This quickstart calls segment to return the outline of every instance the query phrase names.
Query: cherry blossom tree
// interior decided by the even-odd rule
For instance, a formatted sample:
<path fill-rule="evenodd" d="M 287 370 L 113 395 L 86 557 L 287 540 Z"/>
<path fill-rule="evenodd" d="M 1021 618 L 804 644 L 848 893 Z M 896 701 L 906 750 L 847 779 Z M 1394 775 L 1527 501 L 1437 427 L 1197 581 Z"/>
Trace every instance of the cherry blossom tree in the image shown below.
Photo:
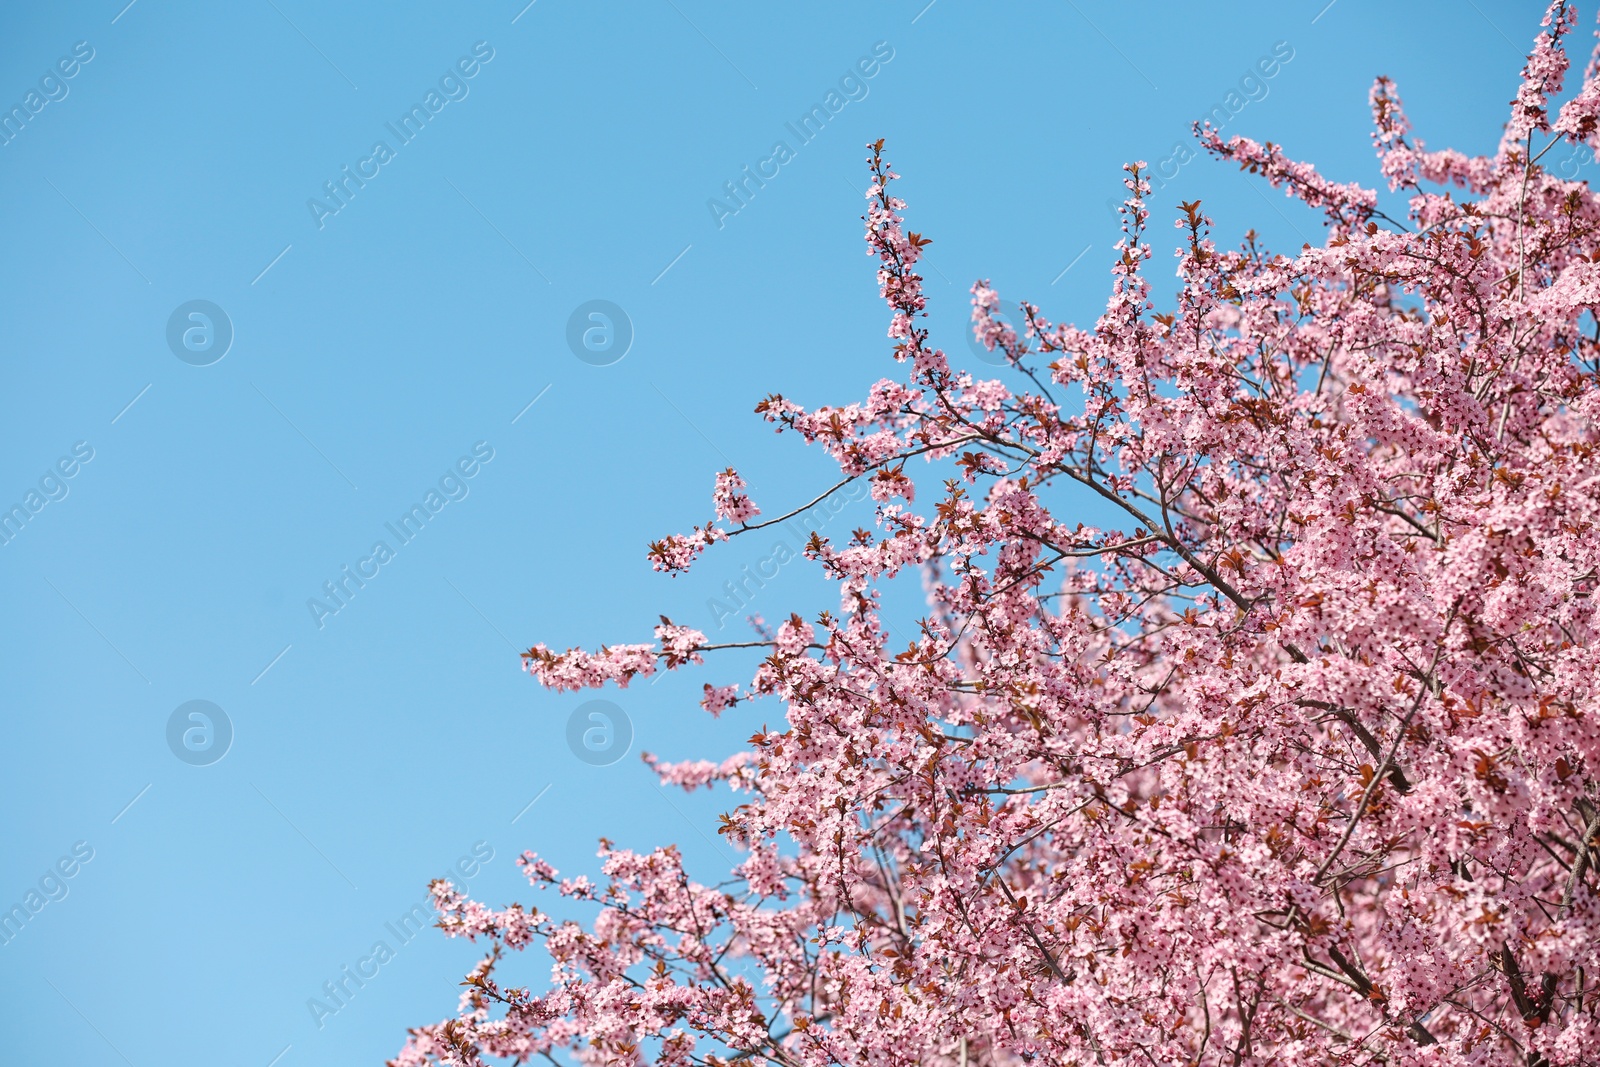
<path fill-rule="evenodd" d="M 1003 381 L 957 369 L 931 344 L 918 262 L 927 239 L 906 229 L 881 141 L 872 147 L 866 230 L 901 372 L 850 405 L 812 408 L 774 394 L 756 412 L 837 460 L 841 477 L 799 512 L 867 478 L 877 525 L 838 541 L 814 534 L 804 554 L 839 589 L 838 609 L 776 626 L 748 683 L 704 686 L 706 712 L 742 715 L 746 701 L 778 702 L 782 721 L 723 762 L 649 763 L 665 784 L 732 791 L 719 833 L 744 857 L 728 880 L 697 881 L 672 845 L 641 853 L 602 844 L 599 880 L 562 876 L 530 852 L 519 861 L 530 882 L 590 908 L 588 924 L 466 900 L 445 881 L 432 886 L 443 931 L 486 943 L 453 1018 L 411 1031 L 399 1067 L 570 1058 L 589 1064 L 736 1065 L 1293 1064 L 1600 1064 L 1600 641 L 1594 612 L 1600 537 L 1600 196 L 1540 166 L 1556 145 L 1600 147 L 1600 55 L 1578 93 L 1558 108 L 1574 11 L 1551 4 L 1494 155 L 1425 150 L 1385 78 L 1370 93 L 1381 173 L 1408 208 L 1386 215 L 1374 190 L 1333 181 L 1273 144 L 1196 129 L 1204 147 L 1327 216 L 1323 246 L 1273 253 L 1252 232 L 1237 249 L 1218 248 L 1199 202 L 1181 205 L 1175 286 L 1153 280 L 1147 167 L 1132 163 L 1108 305 L 1092 329 L 1050 323 L 1028 302 L 1007 326 L 988 282 L 972 286 L 972 329 L 1011 365 Z M 553 690 L 597 688 L 700 665 L 723 646 L 663 618 L 652 643 L 525 653 L 526 670 Z M 656 568 L 679 573 L 716 544 L 772 525 L 730 470 L 716 476 L 713 521 L 649 547 Z M 924 579 L 928 610 L 911 632 L 891 636 L 881 600 L 884 585 L 906 570 Z M 495 978 L 508 953 L 536 946 L 553 961 L 548 983 L 535 990 Z M 1057 516 L 1090 494 L 1117 514 L 1115 528 L 1092 528 Z"/>

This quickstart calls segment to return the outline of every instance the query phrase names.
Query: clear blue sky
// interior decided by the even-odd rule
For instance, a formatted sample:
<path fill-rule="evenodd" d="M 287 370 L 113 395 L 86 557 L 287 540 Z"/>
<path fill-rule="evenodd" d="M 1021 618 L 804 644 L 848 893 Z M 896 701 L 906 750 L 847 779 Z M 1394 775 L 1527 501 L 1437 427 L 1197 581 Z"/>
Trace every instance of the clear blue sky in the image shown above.
<path fill-rule="evenodd" d="M 1104 305 L 1122 162 L 1168 160 L 1194 120 L 1239 91 L 1226 130 L 1278 141 L 1338 179 L 1375 182 L 1366 96 L 1373 75 L 1393 75 L 1425 140 L 1477 152 L 1493 147 L 1543 4 L 1505 0 L 1394 5 L 1365 0 L 1233 4 L 1217 15 L 1181 3 L 886 1 L 775 6 L 670 0 L 324 5 L 298 0 L 7 5 L 0 34 L 0 196 L 8 225 L 0 260 L 0 508 L 23 507 L 0 546 L 2 742 L 0 908 L 25 907 L 0 949 L 5 1058 L 16 1063 L 301 1066 L 382 1062 L 411 1026 L 446 1016 L 476 949 L 431 932 L 403 943 L 389 928 L 464 856 L 484 900 L 535 902 L 512 859 L 532 847 L 570 874 L 590 870 L 598 835 L 639 847 L 675 840 L 709 880 L 727 870 L 712 830 L 723 797 L 662 795 L 636 755 L 723 756 L 781 708 L 742 706 L 715 724 L 693 706 L 701 682 L 747 679 L 749 660 L 607 694 L 633 723 L 628 757 L 597 767 L 568 749 L 568 717 L 592 695 L 547 695 L 517 669 L 519 648 L 645 640 L 658 614 L 729 637 L 707 600 L 771 554 L 767 542 L 735 541 L 677 580 L 650 572 L 645 543 L 709 518 L 712 472 L 735 463 L 769 514 L 810 497 L 829 465 L 750 414 L 769 390 L 812 404 L 853 401 L 893 366 L 860 229 L 866 141 L 885 136 L 917 229 L 934 239 L 926 261 L 936 340 L 965 357 L 966 289 L 976 277 L 1084 324 Z M 1199 156 L 1154 197 L 1158 244 L 1178 199 L 1202 198 L 1228 244 L 1252 225 L 1280 249 L 1319 238 L 1314 218 Z M 191 700 L 222 708 L 233 736 L 222 760 L 196 766 L 169 747 L 169 720 Z M 631 347 L 577 358 L 568 319 L 590 300 L 610 301 L 631 323 Z M 750 605 L 769 619 L 830 606 L 821 584 L 799 562 L 782 568 Z M 349 967 L 378 971 L 320 1019 L 306 1005 Z M 436 510 L 409 543 L 389 530 L 433 489 Z M 768 175 L 740 205 L 725 194 L 747 168 Z M 1280 41 L 1293 57 L 1240 86 Z M 574 335 L 602 344 L 609 324 L 584 315 Z M 334 614 L 323 583 L 356 590 Z M 789 129 L 820 104 L 806 141 Z M 544 963 L 505 972 L 537 985 Z"/>

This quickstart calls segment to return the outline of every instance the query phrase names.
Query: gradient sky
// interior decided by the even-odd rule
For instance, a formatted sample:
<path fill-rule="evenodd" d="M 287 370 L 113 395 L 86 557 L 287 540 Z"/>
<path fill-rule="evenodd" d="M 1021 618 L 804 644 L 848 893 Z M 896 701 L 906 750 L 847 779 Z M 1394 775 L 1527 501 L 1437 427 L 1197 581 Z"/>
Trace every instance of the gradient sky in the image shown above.
<path fill-rule="evenodd" d="M 0 145 L 0 196 L 8 228 L 0 258 L 0 506 L 29 512 L 0 548 L 2 736 L 0 906 L 44 902 L 0 947 L 6 1062 L 255 1067 L 378 1063 L 398 1050 L 406 1027 L 446 1017 L 476 949 L 431 931 L 404 941 L 390 928 L 461 860 L 485 901 L 535 903 L 513 857 L 534 848 L 568 874 L 591 872 L 597 836 L 637 847 L 676 841 L 708 882 L 730 865 L 713 831 L 723 795 L 666 796 L 636 757 L 724 757 L 781 707 L 742 705 L 715 723 L 694 707 L 701 683 L 748 679 L 750 656 L 618 692 L 548 695 L 518 671 L 519 649 L 647 640 L 658 614 L 736 640 L 751 630 L 708 602 L 774 551 L 758 538 L 718 546 L 685 578 L 651 573 L 646 542 L 709 518 L 713 471 L 737 465 L 770 515 L 813 496 L 831 465 L 750 413 L 773 390 L 809 404 L 853 401 L 895 367 L 861 234 L 865 142 L 884 136 L 915 229 L 934 239 L 925 261 L 935 340 L 966 360 L 966 289 L 978 277 L 1056 317 L 1091 323 L 1107 294 L 1122 163 L 1173 161 L 1152 205 L 1158 250 L 1179 199 L 1202 198 L 1225 245 L 1253 226 L 1277 249 L 1321 239 L 1315 217 L 1189 148 L 1188 124 L 1238 92 L 1225 130 L 1273 140 L 1338 179 L 1376 183 L 1365 95 L 1375 74 L 1394 76 L 1419 133 L 1433 147 L 1492 149 L 1543 5 L 1499 0 L 1248 2 L 1202 14 L 1182 2 L 904 0 L 772 5 L 672 1 L 321 5 L 301 0 L 95 2 L 8 6 L 0 22 L 0 106 L 21 108 Z M 633 733 L 626 757 L 603 766 L 569 747 L 569 718 L 595 696 L 614 702 Z M 771 620 L 832 605 L 802 561 L 783 566 L 748 605 Z M 307 1004 L 384 941 L 393 953 L 336 1012 L 318 1017 Z M 191 710 L 215 706 L 226 716 L 230 745 L 179 758 Z M 432 491 L 438 509 L 407 543 L 389 529 Z M 370 575 L 334 614 L 323 590 L 348 568 Z M 804 140 L 790 128 L 833 92 L 837 112 Z M 432 90 L 438 111 L 407 141 L 395 131 Z M 539 984 L 547 964 L 531 956 L 502 969 L 508 980 Z M 725 194 L 748 167 L 770 176 L 739 204 Z M 869 521 L 859 502 L 832 523 Z M 1247 80 L 1278 49 L 1272 77 Z M 591 321 L 591 300 L 622 311 Z"/>

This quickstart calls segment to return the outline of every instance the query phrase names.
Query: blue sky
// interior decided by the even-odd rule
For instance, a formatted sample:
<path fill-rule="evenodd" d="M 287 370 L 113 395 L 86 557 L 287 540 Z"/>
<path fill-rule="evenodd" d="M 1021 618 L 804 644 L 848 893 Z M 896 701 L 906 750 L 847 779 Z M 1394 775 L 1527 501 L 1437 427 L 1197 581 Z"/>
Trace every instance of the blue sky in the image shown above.
<path fill-rule="evenodd" d="M 0 188 L 9 228 L 0 258 L 0 508 L 23 507 L 0 548 L 4 748 L 0 906 L 37 904 L 0 945 L 0 997 L 16 1062 L 312 1066 L 383 1061 L 411 1026 L 445 1017 L 475 949 L 398 922 L 452 868 L 487 902 L 534 901 L 513 860 L 531 847 L 569 874 L 591 871 L 597 836 L 638 847 L 676 841 L 708 880 L 730 864 L 713 831 L 723 797 L 664 795 L 636 756 L 722 757 L 782 708 L 743 705 L 714 724 L 694 706 L 702 682 L 747 679 L 749 657 L 606 694 L 548 695 L 517 670 L 520 648 L 646 640 L 658 614 L 736 640 L 751 631 L 710 602 L 754 569 L 770 574 L 747 607 L 772 619 L 831 606 L 807 563 L 772 564 L 775 545 L 746 538 L 713 551 L 685 578 L 651 573 L 646 542 L 708 519 L 713 471 L 735 464 L 769 515 L 815 495 L 830 466 L 750 413 L 773 390 L 810 404 L 853 401 L 895 367 L 860 230 L 866 141 L 886 137 L 914 228 L 933 239 L 926 261 L 935 340 L 966 359 L 966 289 L 976 277 L 1084 325 L 1103 307 L 1124 161 L 1167 164 L 1153 207 L 1158 248 L 1178 199 L 1202 198 L 1226 244 L 1253 226 L 1278 249 L 1320 238 L 1315 218 L 1191 149 L 1187 126 L 1236 94 L 1224 130 L 1275 140 L 1340 180 L 1376 181 L 1365 96 L 1374 74 L 1394 76 L 1418 131 L 1433 147 L 1492 149 L 1542 4 L 1420 2 L 1404 18 L 1374 0 L 1236 4 L 1204 16 L 1183 3 L 880 1 L 865 4 L 719 5 L 697 0 L 324 5 L 292 0 L 96 2 L 7 9 L 0 39 Z M 632 739 L 614 763 L 568 746 L 592 727 Z M 349 966 L 372 975 L 340 1004 L 325 995 Z M 532 959 L 506 974 L 537 985 L 546 965 Z M 587 718 L 598 696 L 628 725 Z M 869 521 L 859 501 L 829 523 Z"/>

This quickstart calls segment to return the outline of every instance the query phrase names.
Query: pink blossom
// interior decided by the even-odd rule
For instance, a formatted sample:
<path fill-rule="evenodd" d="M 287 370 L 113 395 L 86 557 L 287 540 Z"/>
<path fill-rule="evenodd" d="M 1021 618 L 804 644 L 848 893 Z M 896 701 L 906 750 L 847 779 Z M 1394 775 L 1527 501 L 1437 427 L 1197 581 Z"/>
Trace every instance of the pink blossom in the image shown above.
<path fill-rule="evenodd" d="M 718 518 L 742 524 L 760 514 L 759 508 L 755 506 L 748 496 L 737 492 L 745 487 L 745 481 L 730 467 L 716 476 L 716 486 L 714 494 L 714 501 L 716 512 Z"/>
<path fill-rule="evenodd" d="M 663 617 L 651 643 L 526 653 L 525 666 L 543 686 L 565 691 L 752 658 L 745 682 L 705 681 L 701 705 L 749 739 L 709 758 L 644 759 L 662 784 L 730 798 L 714 830 L 733 861 L 697 879 L 674 846 L 635 851 L 602 841 L 597 870 L 565 878 L 531 852 L 518 861 L 532 885 L 581 918 L 471 902 L 443 881 L 432 888 L 443 932 L 486 945 L 451 1018 L 413 1030 L 394 1064 L 411 1067 L 567 1056 L 591 1065 L 874 1067 L 1400 1064 L 1434 1067 L 1595 1067 L 1600 964 L 1600 434 L 1600 194 L 1542 169 L 1539 152 L 1600 138 L 1600 65 L 1557 114 L 1572 6 L 1554 2 L 1532 49 L 1497 152 L 1425 151 L 1386 78 L 1371 90 L 1378 177 L 1409 197 L 1404 221 L 1385 215 L 1372 188 L 1334 181 L 1274 144 L 1198 131 L 1212 153 L 1327 214 L 1325 240 L 1280 253 L 1252 233 L 1222 241 L 1197 200 L 1179 204 L 1173 280 L 1153 281 L 1148 168 L 1132 163 L 1104 309 L 1090 329 L 1052 322 L 1024 301 L 1005 326 L 1000 294 L 983 280 L 971 288 L 973 335 L 1008 358 L 1001 377 L 973 376 L 930 345 L 919 262 L 928 239 L 908 229 L 881 141 L 871 147 L 866 239 L 887 321 L 886 377 L 857 402 L 809 407 L 773 394 L 755 410 L 778 430 L 822 450 L 839 472 L 782 517 L 828 507 L 842 488 L 866 478 L 876 509 L 864 529 L 813 535 L 803 557 L 837 592 L 837 607 L 721 646 Z M 716 476 L 715 521 L 650 546 L 656 567 L 675 574 L 716 543 L 763 529 L 737 473 Z M 922 617 L 902 611 L 906 568 L 922 578 Z M 540 990 L 499 984 L 499 966 Z M 1085 499 L 1110 518 L 1078 522 Z"/>

